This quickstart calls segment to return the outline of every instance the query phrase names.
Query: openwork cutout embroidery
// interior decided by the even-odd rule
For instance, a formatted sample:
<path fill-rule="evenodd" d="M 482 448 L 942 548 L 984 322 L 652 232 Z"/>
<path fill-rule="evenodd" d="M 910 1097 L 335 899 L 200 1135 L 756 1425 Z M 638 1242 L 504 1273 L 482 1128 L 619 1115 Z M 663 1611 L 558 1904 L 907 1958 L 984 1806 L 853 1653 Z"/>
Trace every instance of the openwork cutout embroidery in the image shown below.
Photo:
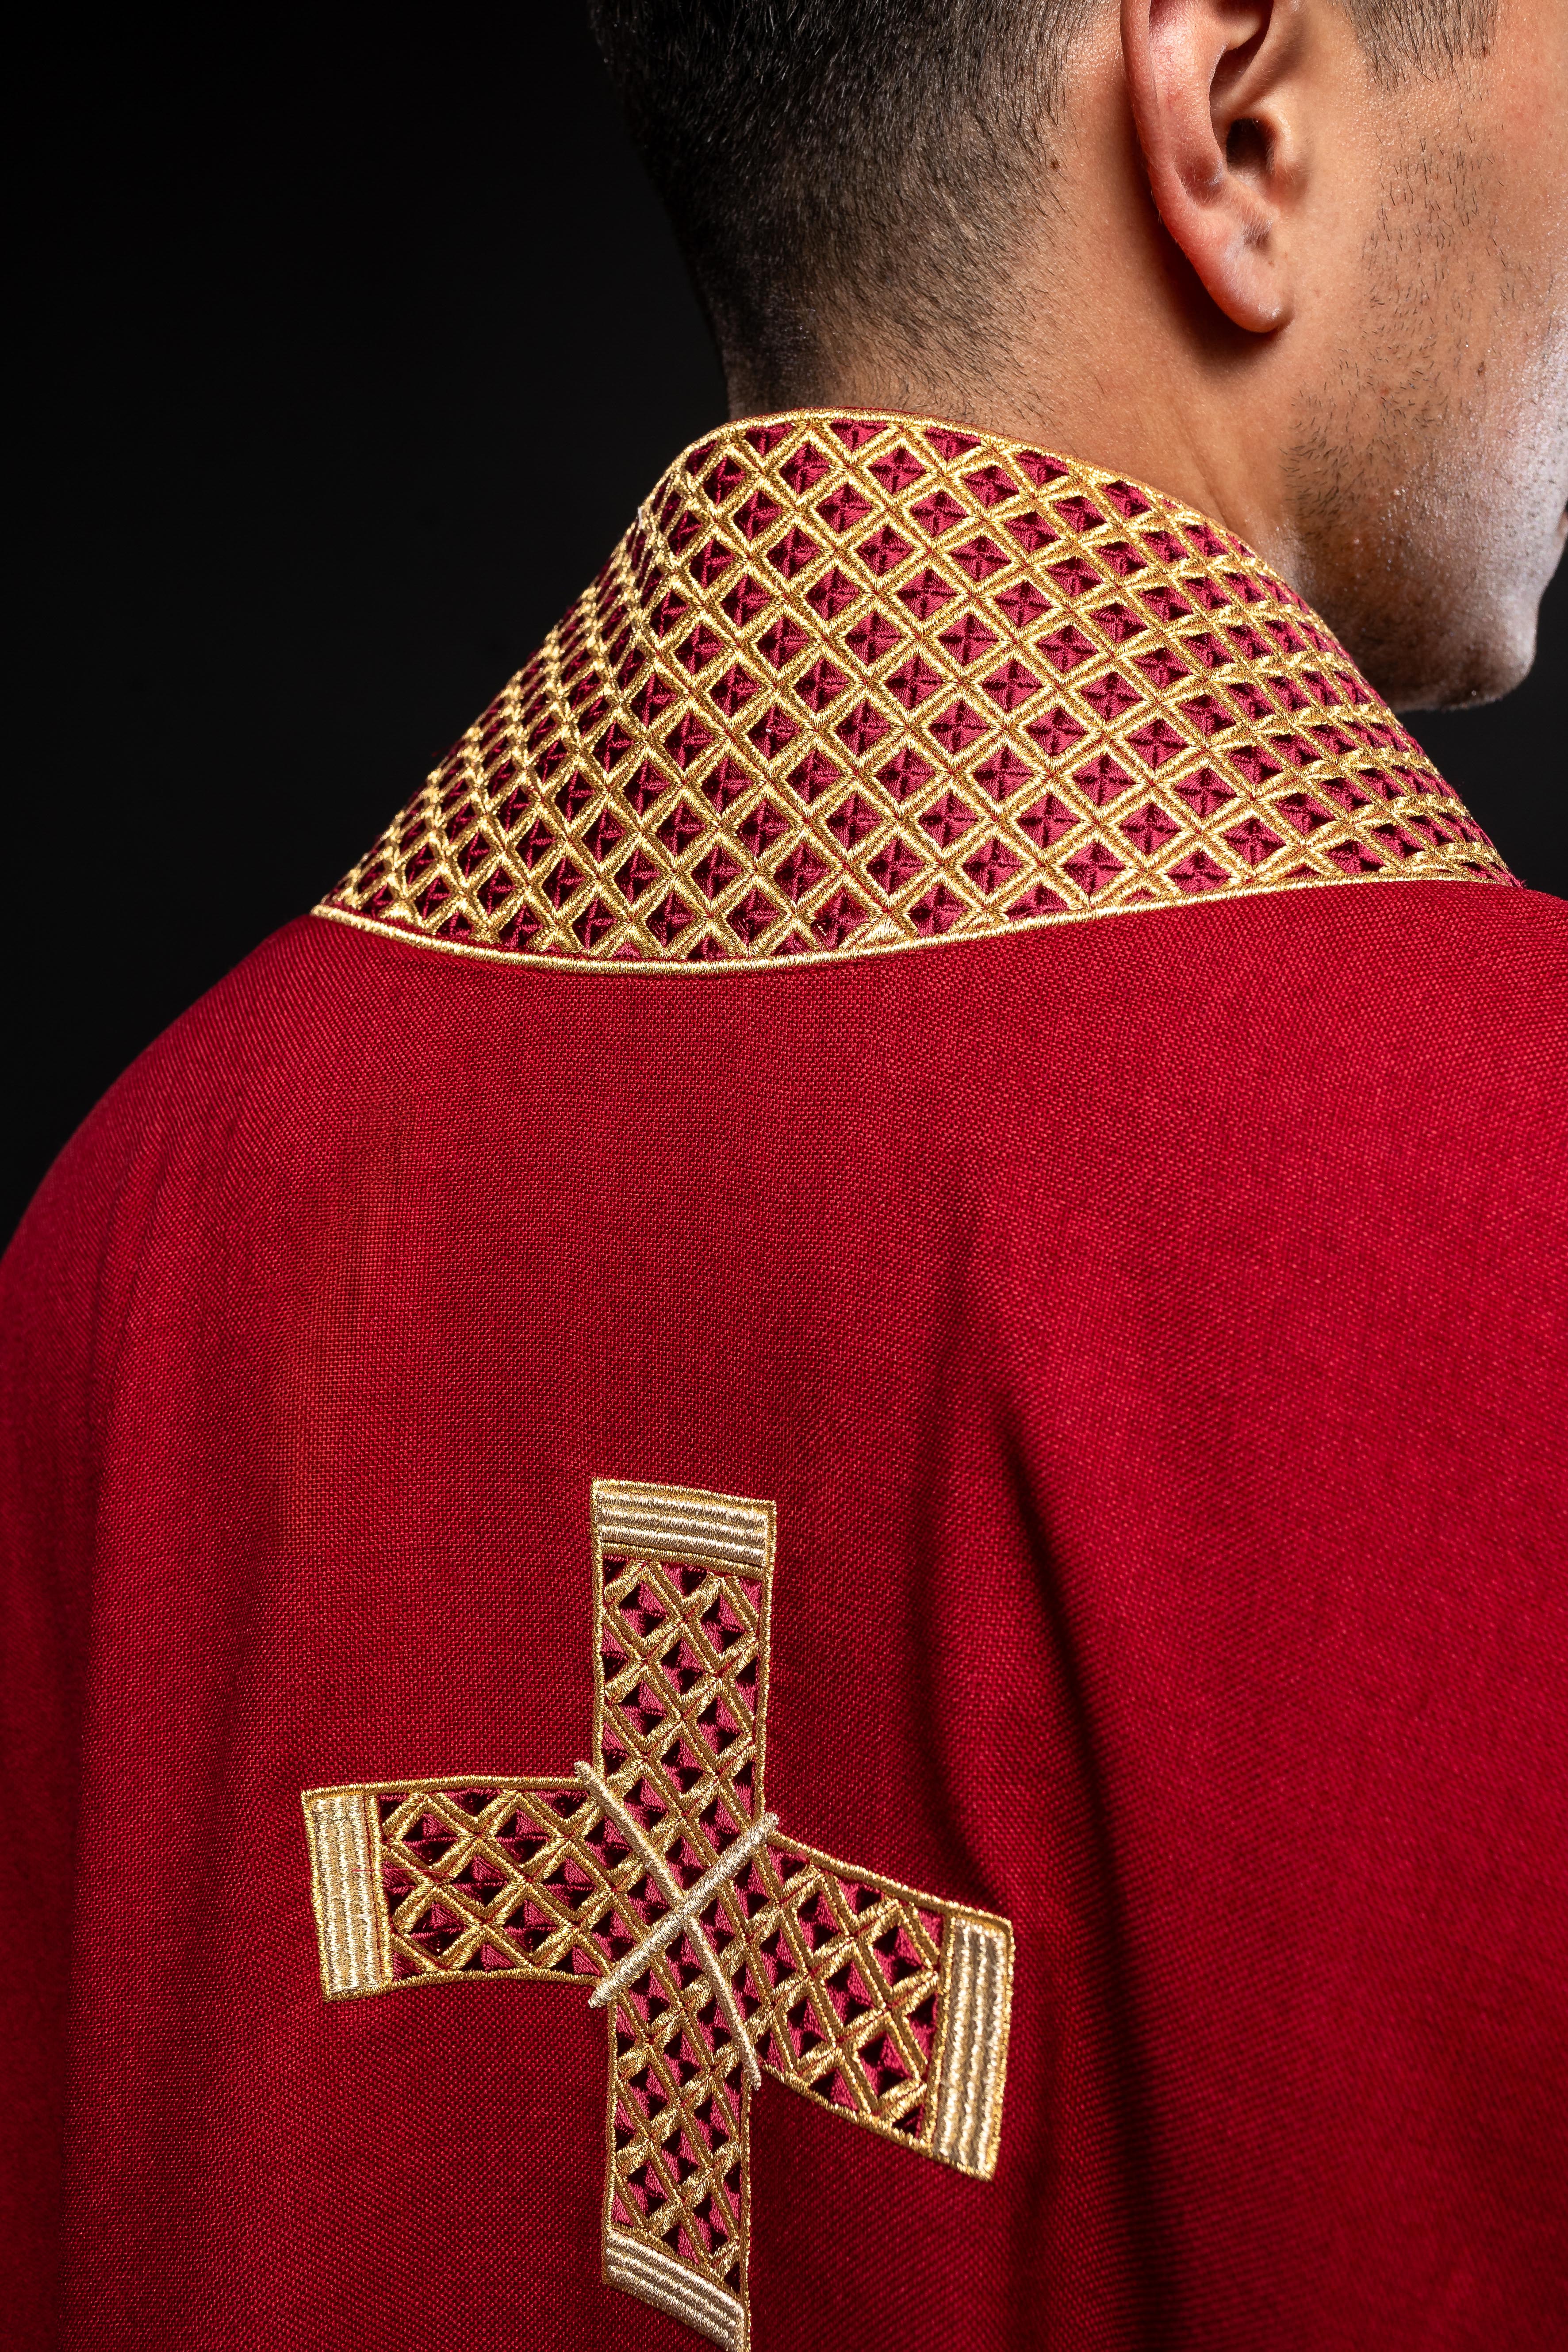
<path fill-rule="evenodd" d="M 1245 545 L 1175 499 L 1090 465 L 915 418 L 803 413 L 728 425 L 675 462 L 600 576 L 320 912 L 469 954 L 668 969 L 861 954 L 1187 899 L 1390 877 L 1511 880 L 1485 835 L 1316 614 Z"/>
<path fill-rule="evenodd" d="M 763 1801 L 769 1616 L 774 1540 L 773 1505 L 689 1490 L 595 1481 L 591 1507 L 598 1602 L 594 1753 L 567 1777 L 426 1780 L 314 1790 L 304 1795 L 323 1991 L 329 2000 L 504 1976 L 584 1985 L 606 2015 L 608 2063 L 603 2278 L 735 2352 L 747 2346 L 750 2101 L 763 2071 L 848 2121 L 984 2179 L 995 2168 L 1004 2093 L 1014 1950 L 1008 1922 L 848 1864 L 784 1834 Z"/>

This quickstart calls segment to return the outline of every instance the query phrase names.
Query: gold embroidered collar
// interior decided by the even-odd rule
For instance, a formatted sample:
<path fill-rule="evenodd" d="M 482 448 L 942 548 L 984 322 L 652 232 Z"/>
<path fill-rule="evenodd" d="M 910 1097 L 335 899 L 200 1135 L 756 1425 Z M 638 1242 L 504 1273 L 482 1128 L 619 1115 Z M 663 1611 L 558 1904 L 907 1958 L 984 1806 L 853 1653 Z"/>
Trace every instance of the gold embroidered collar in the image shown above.
<path fill-rule="evenodd" d="M 858 955 L 1193 899 L 1398 877 L 1511 881 L 1487 838 L 1325 626 L 1289 586 L 1232 535 L 1165 494 L 1080 462 L 923 419 L 794 413 L 726 425 L 674 462 L 598 577 L 319 913 L 458 951 L 511 960 L 689 966 Z"/>

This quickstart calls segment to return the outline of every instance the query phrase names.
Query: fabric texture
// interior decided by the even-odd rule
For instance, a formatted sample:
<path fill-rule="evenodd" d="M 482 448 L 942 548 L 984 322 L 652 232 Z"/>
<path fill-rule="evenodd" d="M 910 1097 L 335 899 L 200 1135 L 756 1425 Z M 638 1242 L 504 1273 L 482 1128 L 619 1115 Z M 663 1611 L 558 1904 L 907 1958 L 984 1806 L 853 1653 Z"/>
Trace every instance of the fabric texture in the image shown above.
<path fill-rule="evenodd" d="M 1568 1646 L 1565 1313 L 1567 909 L 1531 891 L 1421 880 L 1181 898 L 1109 919 L 1001 925 L 912 952 L 659 967 L 462 951 L 382 923 L 306 918 L 270 940 L 142 1057 L 90 1118 L 47 1181 L 0 1275 L 6 1824 L 4 2210 L 15 2339 L 102 2352 L 402 2352 L 416 2339 L 672 2352 L 702 2337 L 600 2275 L 606 2029 L 582 1988 L 497 1971 L 324 2000 L 301 1791 L 502 1786 L 573 1770 L 596 1715 L 594 1479 L 773 1503 L 766 1801 L 795 1841 L 1012 1927 L 1012 2032 L 993 2177 L 927 2160 L 766 2076 L 750 2097 L 750 2324 L 756 2352 L 952 2346 L 1076 2352 L 1546 2352 L 1568 2323 Z"/>

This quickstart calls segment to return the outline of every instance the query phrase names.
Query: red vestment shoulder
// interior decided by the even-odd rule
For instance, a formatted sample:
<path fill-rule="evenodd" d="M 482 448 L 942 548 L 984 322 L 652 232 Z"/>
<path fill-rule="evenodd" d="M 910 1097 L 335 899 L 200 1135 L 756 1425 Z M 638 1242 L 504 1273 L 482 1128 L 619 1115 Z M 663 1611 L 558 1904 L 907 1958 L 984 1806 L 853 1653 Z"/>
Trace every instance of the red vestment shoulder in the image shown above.
<path fill-rule="evenodd" d="M 1568 1952 L 1564 1768 L 1568 909 L 1454 867 L 1188 891 L 1153 818 L 1120 835 L 1142 899 L 1085 919 L 1110 817 L 1063 765 L 997 795 L 989 836 L 1022 863 L 1028 807 L 1056 794 L 1092 879 L 1032 873 L 1066 908 L 990 918 L 991 893 L 862 761 L 826 801 L 877 819 L 847 845 L 759 749 L 727 751 L 752 844 L 693 786 L 700 842 L 615 775 L 566 814 L 571 759 L 482 785 L 483 750 L 426 797 L 380 875 L 272 940 L 142 1057 L 48 1179 L 0 1276 L 8 1822 L 5 2218 L 37 2336 L 111 2352 L 167 2343 L 400 2352 L 415 2335 L 557 2346 L 1268 2347 L 1554 2346 L 1565 2307 Z M 1345 855 L 1400 811 L 1352 782 L 1395 762 L 1369 742 L 1253 789 L 1310 795 Z M 897 497 L 1008 501 L 971 445 L 910 482 L 878 431 Z M 1176 769 L 1239 796 L 1247 770 L 1195 732 Z M 918 798 L 973 800 L 973 742 Z M 725 924 L 737 950 L 685 961 L 677 940 Z M 846 531 L 890 529 L 822 475 Z M 962 906 L 946 929 L 913 911 L 944 887 Z M 901 838 L 944 866 L 898 879 Z M 1453 815 L 1434 856 L 1478 850 Z M 1124 808 L 1166 807 L 1152 768 Z"/>

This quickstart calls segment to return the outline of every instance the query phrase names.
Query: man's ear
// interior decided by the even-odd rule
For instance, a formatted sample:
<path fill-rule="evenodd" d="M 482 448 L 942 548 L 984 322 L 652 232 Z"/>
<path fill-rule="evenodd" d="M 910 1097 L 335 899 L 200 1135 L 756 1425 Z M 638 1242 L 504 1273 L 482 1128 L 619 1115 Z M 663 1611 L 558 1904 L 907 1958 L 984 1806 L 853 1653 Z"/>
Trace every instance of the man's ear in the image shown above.
<path fill-rule="evenodd" d="M 1301 22 L 1298 0 L 1121 0 L 1121 39 L 1129 91 L 1154 200 L 1165 226 L 1220 310 L 1235 324 L 1253 333 L 1267 333 L 1288 322 L 1295 307 L 1289 226 L 1301 176 L 1300 55 Z"/>

